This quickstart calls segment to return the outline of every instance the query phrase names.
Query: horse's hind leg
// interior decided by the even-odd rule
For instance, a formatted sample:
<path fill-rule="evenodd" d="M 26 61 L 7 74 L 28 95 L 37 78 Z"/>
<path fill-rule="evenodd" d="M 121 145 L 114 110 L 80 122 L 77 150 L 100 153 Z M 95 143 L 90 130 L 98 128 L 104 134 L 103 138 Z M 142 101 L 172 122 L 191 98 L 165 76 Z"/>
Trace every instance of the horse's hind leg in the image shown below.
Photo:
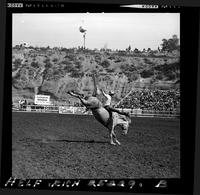
<path fill-rule="evenodd" d="M 113 138 L 114 134 L 113 136 L 114 130 L 114 124 L 112 124 L 111 129 L 109 127 L 110 131 L 110 144 L 112 145 L 116 145 L 116 144 L 113 140 Z"/>
<path fill-rule="evenodd" d="M 117 140 L 116 135 L 113 130 L 112 132 L 111 130 L 110 137 L 110 141 L 111 145 L 117 145 L 115 144 L 121 145 L 121 143 Z"/>
<path fill-rule="evenodd" d="M 68 94 L 69 94 L 74 97 L 78 98 L 85 107 L 86 105 L 86 107 L 90 105 L 90 103 L 86 100 L 82 98 L 79 94 L 75 94 L 75 93 L 69 91 Z"/>
<path fill-rule="evenodd" d="M 112 145 L 116 145 L 116 144 L 113 140 L 113 135 L 111 131 L 110 136 L 110 144 Z"/>
<path fill-rule="evenodd" d="M 115 132 L 113 130 L 113 136 L 115 141 L 118 145 L 122 145 L 121 144 L 117 139 Z"/>
<path fill-rule="evenodd" d="M 112 145 L 116 145 L 116 142 L 118 145 L 122 145 L 121 144 L 117 139 L 116 135 L 114 131 L 114 124 L 113 122 L 112 127 L 110 133 L 110 142 Z"/>

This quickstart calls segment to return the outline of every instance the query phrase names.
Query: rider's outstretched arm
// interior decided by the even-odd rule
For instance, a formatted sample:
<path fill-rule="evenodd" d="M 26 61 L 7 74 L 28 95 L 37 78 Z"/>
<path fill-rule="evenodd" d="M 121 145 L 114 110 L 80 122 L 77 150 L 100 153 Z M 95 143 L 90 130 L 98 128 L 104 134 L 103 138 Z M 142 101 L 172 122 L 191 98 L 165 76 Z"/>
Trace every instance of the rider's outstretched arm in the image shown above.
<path fill-rule="evenodd" d="M 108 94 L 106 94 L 103 90 L 102 88 L 101 90 L 102 94 L 107 98 L 108 98 Z"/>

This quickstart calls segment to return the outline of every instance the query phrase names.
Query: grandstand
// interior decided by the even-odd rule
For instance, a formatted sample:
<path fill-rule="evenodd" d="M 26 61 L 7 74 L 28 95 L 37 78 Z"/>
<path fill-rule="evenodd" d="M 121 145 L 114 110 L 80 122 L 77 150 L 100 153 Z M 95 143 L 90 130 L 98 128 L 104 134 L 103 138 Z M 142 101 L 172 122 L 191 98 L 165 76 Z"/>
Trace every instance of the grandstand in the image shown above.
<path fill-rule="evenodd" d="M 139 109 L 154 111 L 178 111 L 180 108 L 180 91 L 178 90 L 159 90 L 141 89 L 137 89 L 133 90 L 127 95 L 118 103 L 117 102 L 117 107 L 122 108 L 132 108 L 136 109 L 141 108 Z"/>

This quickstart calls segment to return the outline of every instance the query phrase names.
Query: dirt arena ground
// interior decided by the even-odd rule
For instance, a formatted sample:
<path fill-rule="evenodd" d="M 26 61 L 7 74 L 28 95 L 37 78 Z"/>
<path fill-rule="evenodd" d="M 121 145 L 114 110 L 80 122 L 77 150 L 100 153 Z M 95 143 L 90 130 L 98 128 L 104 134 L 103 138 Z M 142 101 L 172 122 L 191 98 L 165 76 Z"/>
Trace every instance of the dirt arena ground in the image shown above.
<path fill-rule="evenodd" d="M 95 120 L 93 116 L 83 115 L 67 115 L 36 113 L 20 113 L 14 112 L 12 120 L 12 176 L 17 178 L 32 179 L 36 178 L 45 179 L 75 179 L 79 178 L 83 179 L 102 178 L 122 179 L 135 178 L 180 178 L 180 126 L 179 119 L 138 118 L 133 117 L 129 130 L 128 135 L 125 136 L 121 135 L 120 129 L 117 128 L 117 138 L 121 142 L 121 146 L 113 146 L 109 144 L 109 135 L 107 129 Z"/>

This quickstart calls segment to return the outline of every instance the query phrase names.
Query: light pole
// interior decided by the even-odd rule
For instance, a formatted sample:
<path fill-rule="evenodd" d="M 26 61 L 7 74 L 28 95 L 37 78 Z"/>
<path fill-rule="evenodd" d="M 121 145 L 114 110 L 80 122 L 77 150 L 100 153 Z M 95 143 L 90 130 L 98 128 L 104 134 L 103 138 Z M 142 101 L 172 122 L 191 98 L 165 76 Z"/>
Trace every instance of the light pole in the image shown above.
<path fill-rule="evenodd" d="M 84 48 L 85 50 L 85 45 L 86 33 L 83 34 L 84 42 Z"/>
<path fill-rule="evenodd" d="M 85 45 L 86 33 L 86 29 L 83 29 L 82 25 L 81 27 L 80 25 L 79 30 L 82 34 L 83 32 L 83 41 L 84 39 L 83 47 L 85 50 Z"/>

